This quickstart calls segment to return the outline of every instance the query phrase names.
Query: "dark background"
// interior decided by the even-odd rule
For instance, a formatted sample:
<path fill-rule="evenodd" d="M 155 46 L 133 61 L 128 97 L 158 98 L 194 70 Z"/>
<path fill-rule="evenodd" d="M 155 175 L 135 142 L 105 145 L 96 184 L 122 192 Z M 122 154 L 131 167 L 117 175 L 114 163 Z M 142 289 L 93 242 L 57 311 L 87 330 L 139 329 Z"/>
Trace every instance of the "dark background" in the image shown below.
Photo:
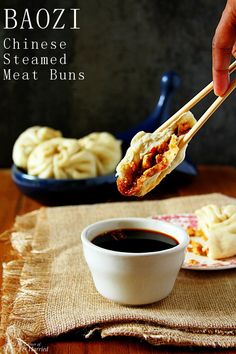
<path fill-rule="evenodd" d="M 171 109 L 173 113 L 211 81 L 211 41 L 226 1 L 220 0 L 169 0 L 80 0 L 49 1 L 1 0 L 1 61 L 0 110 L 1 114 L 0 127 L 0 166 L 10 166 L 12 147 L 17 136 L 24 130 L 33 125 L 46 125 L 62 130 L 66 137 L 80 137 L 93 131 L 109 131 L 115 134 L 143 120 L 154 107 L 159 95 L 159 84 L 162 73 L 172 69 L 179 74 L 183 83 L 174 97 Z M 69 64 L 66 71 L 86 71 L 86 81 L 48 81 L 48 68 L 42 67 L 40 71 L 40 80 L 27 82 L 17 81 L 2 81 L 3 54 L 2 37 L 11 36 L 21 40 L 27 37 L 30 40 L 66 40 L 69 47 Z M 194 163 L 228 164 L 236 165 L 235 113 L 236 107 L 235 93 L 233 93 L 202 130 L 192 141 L 189 147 L 189 154 Z M 44 7 L 48 10 L 61 7 L 70 8 L 81 8 L 79 19 L 81 31 L 54 31 L 50 30 L 18 31 L 3 31 L 2 15 L 4 7 L 15 7 L 19 13 L 27 7 L 32 11 Z M 213 95 L 194 109 L 195 116 L 199 117 L 214 98 Z M 40 53 L 30 53 L 35 55 Z"/>

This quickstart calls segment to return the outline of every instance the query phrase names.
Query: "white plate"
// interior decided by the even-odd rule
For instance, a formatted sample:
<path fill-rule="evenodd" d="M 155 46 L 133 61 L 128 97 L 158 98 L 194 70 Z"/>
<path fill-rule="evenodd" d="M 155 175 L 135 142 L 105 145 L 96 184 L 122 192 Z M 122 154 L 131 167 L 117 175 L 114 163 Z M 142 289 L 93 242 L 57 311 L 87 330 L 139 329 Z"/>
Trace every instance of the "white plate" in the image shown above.
<path fill-rule="evenodd" d="M 222 270 L 227 269 L 236 268 L 236 256 L 230 258 L 218 260 L 214 260 L 207 257 L 208 256 L 203 256 L 197 255 L 192 252 L 187 251 L 184 262 L 182 266 L 183 269 L 200 270 Z M 193 214 L 177 214 L 173 215 L 168 215 L 152 216 L 153 219 L 161 220 L 169 222 L 180 226 L 185 229 L 188 227 L 193 227 L 195 230 L 197 227 L 197 217 Z M 189 264 L 189 260 L 194 260 L 199 263 L 193 265 Z M 197 242 L 201 239 L 195 236 L 194 238 Z M 203 243 L 202 238 L 200 243 Z"/>

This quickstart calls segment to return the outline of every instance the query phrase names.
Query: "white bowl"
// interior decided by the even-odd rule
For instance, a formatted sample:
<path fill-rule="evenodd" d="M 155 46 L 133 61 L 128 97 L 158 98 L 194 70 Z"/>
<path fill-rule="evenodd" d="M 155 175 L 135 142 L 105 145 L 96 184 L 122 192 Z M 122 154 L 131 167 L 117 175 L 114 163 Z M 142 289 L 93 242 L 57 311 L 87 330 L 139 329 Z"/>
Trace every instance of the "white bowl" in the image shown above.
<path fill-rule="evenodd" d="M 130 218 L 116 218 L 101 221 L 90 225 L 83 230 L 81 236 L 84 255 L 94 281 L 95 286 L 98 292 L 106 298 L 122 304 L 131 305 L 142 305 L 152 303 L 160 300 L 168 296 L 172 290 L 177 276 L 183 262 L 185 251 L 189 241 L 187 233 L 180 227 L 166 222 L 144 218 Z M 157 231 L 174 237 L 179 242 L 176 246 L 162 251 L 138 253 L 119 252 L 105 249 L 92 243 L 92 240 L 97 236 L 105 232 L 122 228 L 143 229 Z"/>

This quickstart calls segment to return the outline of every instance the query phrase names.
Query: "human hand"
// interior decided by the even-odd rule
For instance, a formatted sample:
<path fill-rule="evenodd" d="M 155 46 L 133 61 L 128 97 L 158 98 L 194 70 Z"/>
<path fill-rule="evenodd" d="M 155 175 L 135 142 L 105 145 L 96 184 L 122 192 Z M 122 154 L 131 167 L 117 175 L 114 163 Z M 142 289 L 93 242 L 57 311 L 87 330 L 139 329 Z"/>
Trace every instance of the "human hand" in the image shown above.
<path fill-rule="evenodd" d="M 230 80 L 229 77 L 229 67 L 232 54 L 236 58 L 236 0 L 228 0 L 219 23 L 216 29 L 212 44 L 212 50 L 213 68 L 212 66 L 213 75 L 214 91 L 216 95 L 221 96 L 225 93 L 229 85 Z"/>

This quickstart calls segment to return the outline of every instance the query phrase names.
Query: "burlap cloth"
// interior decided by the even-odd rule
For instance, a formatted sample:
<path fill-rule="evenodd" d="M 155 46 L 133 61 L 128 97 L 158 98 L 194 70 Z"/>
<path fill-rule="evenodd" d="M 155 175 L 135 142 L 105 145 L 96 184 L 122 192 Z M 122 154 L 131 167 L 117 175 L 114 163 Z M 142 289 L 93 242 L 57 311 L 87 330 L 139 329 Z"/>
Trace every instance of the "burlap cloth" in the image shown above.
<path fill-rule="evenodd" d="M 83 258 L 80 237 L 81 230 L 88 224 L 105 218 L 127 216 L 149 216 L 157 214 L 192 212 L 197 208 L 209 203 L 223 204 L 236 203 L 236 200 L 219 194 L 175 198 L 159 201 L 148 201 L 50 208 L 44 208 L 17 218 L 13 231 L 8 233 L 14 248 L 17 252 L 18 258 L 4 265 L 1 329 L 2 337 L 5 341 L 4 352 L 9 353 L 21 353 L 24 346 L 44 337 L 56 336 L 74 329 L 82 329 L 88 339 L 95 331 L 100 332 L 101 336 L 133 336 L 142 338 L 153 344 L 183 345 L 217 347 L 236 347 L 236 310 L 235 306 L 236 290 L 236 270 L 204 271 L 181 270 L 170 297 L 152 305 L 135 307 L 119 305 L 105 299 L 96 292 L 90 274 Z"/>

